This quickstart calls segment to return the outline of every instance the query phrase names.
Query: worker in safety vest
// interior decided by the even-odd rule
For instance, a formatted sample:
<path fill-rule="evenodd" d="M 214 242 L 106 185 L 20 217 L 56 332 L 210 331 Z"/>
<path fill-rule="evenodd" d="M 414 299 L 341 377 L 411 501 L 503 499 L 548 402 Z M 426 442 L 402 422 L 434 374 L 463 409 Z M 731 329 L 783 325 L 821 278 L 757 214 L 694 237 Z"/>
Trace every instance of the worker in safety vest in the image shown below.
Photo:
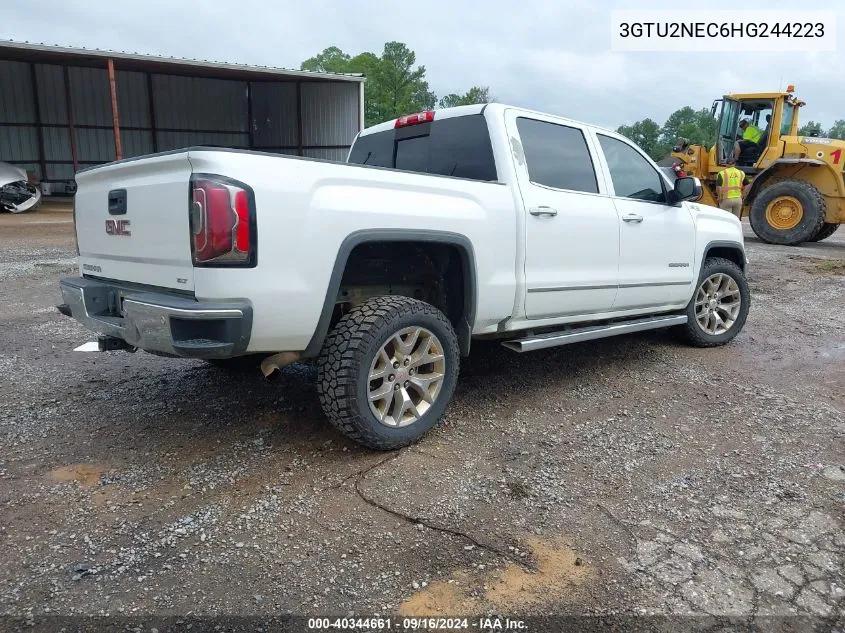
<path fill-rule="evenodd" d="M 764 132 L 758 127 L 750 123 L 746 118 L 739 122 L 739 127 L 742 137 L 735 143 L 734 154 L 734 159 L 738 161 L 742 152 L 751 147 L 756 147 L 763 137 Z"/>
<path fill-rule="evenodd" d="M 743 194 L 743 186 L 745 178 L 745 173 L 736 167 L 733 160 L 729 159 L 727 167 L 717 174 L 717 185 L 716 190 L 720 208 L 729 211 L 741 219 Z"/>

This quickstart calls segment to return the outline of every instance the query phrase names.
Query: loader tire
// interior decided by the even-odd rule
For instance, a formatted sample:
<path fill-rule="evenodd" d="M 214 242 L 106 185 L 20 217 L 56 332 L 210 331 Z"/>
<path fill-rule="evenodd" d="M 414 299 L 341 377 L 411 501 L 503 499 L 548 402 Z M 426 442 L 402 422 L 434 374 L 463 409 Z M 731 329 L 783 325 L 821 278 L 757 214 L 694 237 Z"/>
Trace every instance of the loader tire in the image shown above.
<path fill-rule="evenodd" d="M 372 298 L 344 315 L 328 336 L 319 357 L 317 369 L 317 390 L 321 405 L 330 423 L 346 436 L 372 449 L 391 450 L 413 443 L 439 422 L 453 393 L 459 370 L 459 346 L 453 327 L 445 315 L 435 307 L 420 300 L 399 296 L 381 296 Z"/>
<path fill-rule="evenodd" d="M 811 240 L 819 231 L 824 223 L 826 204 L 824 198 L 817 188 L 808 182 L 796 180 L 783 180 L 764 188 L 752 203 L 749 218 L 752 229 L 759 238 L 768 243 L 783 245 L 795 245 Z"/>
<path fill-rule="evenodd" d="M 823 240 L 829 237 L 835 233 L 839 227 L 839 224 L 829 223 L 825 222 L 822 226 L 818 233 L 812 238 L 808 241 L 814 242 L 818 242 Z"/>

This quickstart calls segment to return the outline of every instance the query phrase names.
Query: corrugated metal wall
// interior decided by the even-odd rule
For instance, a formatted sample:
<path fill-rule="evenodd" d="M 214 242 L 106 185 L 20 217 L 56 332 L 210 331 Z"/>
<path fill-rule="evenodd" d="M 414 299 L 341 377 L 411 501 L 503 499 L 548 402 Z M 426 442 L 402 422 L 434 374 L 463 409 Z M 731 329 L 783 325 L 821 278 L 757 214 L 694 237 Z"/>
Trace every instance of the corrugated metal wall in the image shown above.
<path fill-rule="evenodd" d="M 354 84 L 324 83 L 302 83 L 302 133 L 304 146 L 349 146 L 358 130 L 358 86 Z"/>
<path fill-rule="evenodd" d="M 20 167 L 40 174 L 38 163 L 39 151 L 31 70 L 29 64 L 18 62 L 0 62 L 0 121 L 12 123 L 17 125 L 0 127 L 0 161 L 14 162 Z"/>
<path fill-rule="evenodd" d="M 194 145 L 205 145 L 253 149 L 332 160 L 344 160 L 354 136 L 359 130 L 359 84 L 354 82 L 237 81 L 115 70 L 123 158 Z M 0 160 L 20 165 L 46 181 L 73 180 L 74 158 L 80 168 L 114 160 L 115 154 L 109 81 L 106 69 L 0 60 Z"/>
<path fill-rule="evenodd" d="M 292 82 L 252 82 L 250 86 L 252 105 L 253 133 L 254 147 L 271 151 L 275 148 L 288 147 L 296 148 L 299 144 L 296 108 L 297 94 L 296 84 Z"/>
<path fill-rule="evenodd" d="M 44 95 L 39 100 L 40 115 L 42 124 L 57 124 L 68 125 L 64 72 L 61 66 L 54 65 L 36 64 L 35 69 L 37 90 L 39 95 Z"/>

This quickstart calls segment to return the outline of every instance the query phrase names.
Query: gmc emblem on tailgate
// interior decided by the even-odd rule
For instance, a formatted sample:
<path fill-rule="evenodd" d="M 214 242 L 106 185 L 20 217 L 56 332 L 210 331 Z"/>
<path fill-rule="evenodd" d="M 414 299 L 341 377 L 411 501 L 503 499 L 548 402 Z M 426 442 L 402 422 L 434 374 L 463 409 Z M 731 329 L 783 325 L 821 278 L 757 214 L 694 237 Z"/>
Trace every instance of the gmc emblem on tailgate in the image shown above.
<path fill-rule="evenodd" d="M 117 220 L 111 219 L 105 220 L 106 232 L 109 235 L 130 236 L 131 232 L 128 227 L 130 226 L 130 220 L 124 219 Z"/>

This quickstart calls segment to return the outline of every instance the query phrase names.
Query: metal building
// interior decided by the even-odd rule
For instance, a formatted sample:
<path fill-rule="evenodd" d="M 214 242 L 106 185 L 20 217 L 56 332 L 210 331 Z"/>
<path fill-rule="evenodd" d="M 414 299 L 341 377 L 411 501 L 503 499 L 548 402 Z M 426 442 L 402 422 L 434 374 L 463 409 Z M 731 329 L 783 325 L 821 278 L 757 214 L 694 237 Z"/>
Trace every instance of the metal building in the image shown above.
<path fill-rule="evenodd" d="M 122 158 L 194 145 L 218 146 L 258 150 L 342 161 L 364 120 L 363 76 L 305 72 L 275 68 L 0 41 L 0 161 L 12 163 L 34 173 L 47 191 L 59 192 L 72 182 L 77 169 Z"/>

